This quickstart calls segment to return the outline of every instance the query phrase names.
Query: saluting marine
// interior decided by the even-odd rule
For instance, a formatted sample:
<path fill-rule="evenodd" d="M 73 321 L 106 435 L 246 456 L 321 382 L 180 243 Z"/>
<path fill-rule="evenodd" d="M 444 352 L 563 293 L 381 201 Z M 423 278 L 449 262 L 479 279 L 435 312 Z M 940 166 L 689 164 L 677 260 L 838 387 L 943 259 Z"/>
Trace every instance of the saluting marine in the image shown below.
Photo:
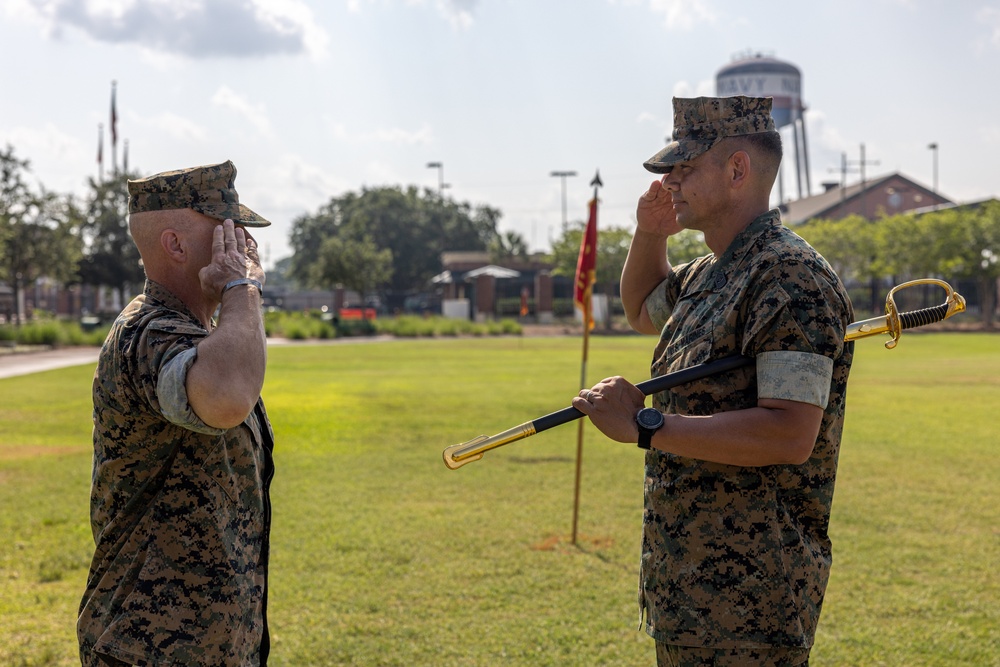
<path fill-rule="evenodd" d="M 735 354 L 753 358 L 756 363 L 655 394 L 652 408 L 644 408 L 643 392 L 620 377 L 607 378 L 572 401 L 610 439 L 638 444 L 646 451 L 643 531 L 639 599 L 647 633 L 655 639 L 658 664 L 732 666 L 807 665 L 830 571 L 831 547 L 828 531 L 853 345 L 844 338 L 854 312 L 839 277 L 813 248 L 781 224 L 778 210 L 769 210 L 769 198 L 781 158 L 781 140 L 770 115 L 771 98 L 738 97 L 674 99 L 674 140 L 643 165 L 661 176 L 638 201 L 636 229 L 622 276 L 622 301 L 630 323 L 639 332 L 659 335 L 650 372 L 656 377 Z M 712 254 L 678 267 L 668 263 L 667 238 L 685 228 L 702 231 Z"/>
<path fill-rule="evenodd" d="M 129 230 L 141 255 L 147 280 L 143 291 L 118 316 L 102 348 L 93 384 L 94 454 L 90 518 L 96 546 L 77 627 L 83 666 L 184 664 L 248 666 L 266 665 L 269 645 L 266 615 L 273 433 L 260 396 L 266 364 L 266 344 L 261 311 L 261 292 L 265 277 L 249 227 L 263 227 L 271 223 L 239 203 L 232 161 L 219 164 L 163 173 L 129 183 Z"/>

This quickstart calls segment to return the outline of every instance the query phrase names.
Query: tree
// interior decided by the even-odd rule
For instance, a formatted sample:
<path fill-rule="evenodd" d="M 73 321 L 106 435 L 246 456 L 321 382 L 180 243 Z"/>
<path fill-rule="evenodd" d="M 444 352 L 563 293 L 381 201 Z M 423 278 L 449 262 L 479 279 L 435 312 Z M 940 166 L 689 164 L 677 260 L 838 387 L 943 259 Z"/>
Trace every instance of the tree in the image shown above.
<path fill-rule="evenodd" d="M 930 228 L 930 234 L 944 251 L 941 260 L 941 274 L 975 281 L 978 288 L 982 322 L 986 328 L 992 328 L 997 304 L 997 282 L 1000 277 L 1000 202 L 992 201 L 976 207 L 938 211 L 925 216 L 926 223 Z"/>
<path fill-rule="evenodd" d="M 375 289 L 387 283 L 391 279 L 393 258 L 391 250 L 378 248 L 374 241 L 368 236 L 358 240 L 334 236 L 323 240 L 319 250 L 317 260 L 312 266 L 313 273 L 310 282 L 316 285 L 333 286 L 339 284 L 356 291 L 362 296 L 362 300 Z"/>
<path fill-rule="evenodd" d="M 875 313 L 881 310 L 879 280 L 887 275 L 885 258 L 889 252 L 881 246 L 877 232 L 880 222 L 871 221 L 859 215 L 853 215 L 837 220 L 815 219 L 795 228 L 796 232 L 814 247 L 831 265 L 844 282 L 853 280 L 869 286 L 870 310 Z"/>
<path fill-rule="evenodd" d="M 47 192 L 40 186 L 35 190 L 26 180 L 30 170 L 29 161 L 17 159 L 10 145 L 4 150 L 0 151 L 0 235 L 3 239 L 3 253 L 0 265 L 0 279 L 13 286 L 17 323 L 24 321 L 24 288 L 40 278 L 47 277 L 60 282 L 67 282 L 75 277 L 81 253 L 81 245 L 78 234 L 80 215 L 71 199 Z"/>
<path fill-rule="evenodd" d="M 13 226 L 32 204 L 32 196 L 24 182 L 22 172 L 28 168 L 28 162 L 17 160 L 13 153 L 12 147 L 8 145 L 6 150 L 0 150 L 0 256 L 6 256 L 6 244 L 13 232 Z"/>
<path fill-rule="evenodd" d="M 497 235 L 500 211 L 484 206 L 476 208 L 441 197 L 435 192 L 411 186 L 405 189 L 398 187 L 365 188 L 359 193 L 350 192 L 333 198 L 315 214 L 302 216 L 293 221 L 291 244 L 294 253 L 289 275 L 302 285 L 316 285 L 317 275 L 335 275 L 337 271 L 325 271 L 320 264 L 336 255 L 321 252 L 324 242 L 333 237 L 364 247 L 366 237 L 380 250 L 390 250 L 392 259 L 391 275 L 385 286 L 400 299 L 406 294 L 423 288 L 432 277 L 441 271 L 441 254 L 446 251 L 470 250 L 483 252 Z"/>
<path fill-rule="evenodd" d="M 632 239 L 633 231 L 626 228 L 602 228 L 598 227 L 596 282 L 595 288 L 604 288 L 596 290 L 608 294 L 613 293 L 614 286 L 620 282 L 621 275 Z M 575 276 L 581 241 L 586 223 L 578 222 L 569 227 L 560 238 L 553 242 L 551 255 L 554 275 Z M 670 238 L 669 252 L 672 264 L 678 264 L 708 253 L 701 234 L 688 230 L 684 231 Z"/>
<path fill-rule="evenodd" d="M 668 254 L 672 265 L 678 265 L 689 262 L 699 257 L 709 254 L 711 250 L 706 245 L 703 233 L 695 230 L 685 229 L 669 238 L 668 245 Z"/>
<path fill-rule="evenodd" d="M 825 257 L 846 282 L 850 280 L 870 284 L 871 311 L 881 311 L 884 294 L 878 282 L 889 277 L 895 282 L 918 278 L 940 278 L 947 281 L 971 280 L 976 282 L 984 327 L 992 328 L 997 306 L 997 282 L 1000 278 L 1000 202 L 991 201 L 980 205 L 957 207 L 918 214 L 907 213 L 871 221 L 855 216 L 837 220 L 814 220 L 795 229 Z M 933 288 L 923 290 L 923 308 L 934 293 Z"/>
<path fill-rule="evenodd" d="M 143 282 L 145 277 L 139 253 L 130 235 L 128 227 L 128 202 L 127 179 L 137 176 L 118 172 L 112 179 L 100 182 L 90 179 L 89 184 L 91 190 L 87 199 L 85 218 L 81 231 L 84 243 L 84 256 L 80 266 L 80 279 L 84 284 L 111 287 L 118 292 L 121 303 L 125 303 Z"/>
<path fill-rule="evenodd" d="M 872 229 L 873 236 L 870 243 L 877 249 L 877 268 L 880 272 L 903 280 L 934 275 L 940 272 L 940 259 L 934 249 L 936 243 L 928 236 L 929 226 L 923 222 L 921 218 L 912 214 L 901 214 L 881 219 Z"/>
<path fill-rule="evenodd" d="M 488 250 L 493 261 L 499 261 L 513 259 L 528 259 L 529 253 L 527 243 L 519 233 L 513 231 L 509 231 L 503 234 L 499 234 L 490 240 Z"/>
<path fill-rule="evenodd" d="M 860 216 L 855 215 L 836 220 L 826 219 L 815 219 L 795 228 L 795 232 L 802 237 L 826 259 L 843 280 L 864 280 L 870 276 L 872 264 L 876 258 L 872 223 Z"/>

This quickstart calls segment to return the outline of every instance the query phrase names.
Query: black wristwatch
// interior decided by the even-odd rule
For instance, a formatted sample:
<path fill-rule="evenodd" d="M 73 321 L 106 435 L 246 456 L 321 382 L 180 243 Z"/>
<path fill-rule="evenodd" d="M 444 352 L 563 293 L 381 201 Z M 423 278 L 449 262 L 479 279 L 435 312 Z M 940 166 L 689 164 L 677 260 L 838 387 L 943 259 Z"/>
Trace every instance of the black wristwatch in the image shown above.
<path fill-rule="evenodd" d="M 647 450 L 651 449 L 651 442 L 652 436 L 657 430 L 663 426 L 665 420 L 663 414 L 657 409 L 650 407 L 645 407 L 637 413 L 635 418 L 639 429 L 638 447 Z"/>

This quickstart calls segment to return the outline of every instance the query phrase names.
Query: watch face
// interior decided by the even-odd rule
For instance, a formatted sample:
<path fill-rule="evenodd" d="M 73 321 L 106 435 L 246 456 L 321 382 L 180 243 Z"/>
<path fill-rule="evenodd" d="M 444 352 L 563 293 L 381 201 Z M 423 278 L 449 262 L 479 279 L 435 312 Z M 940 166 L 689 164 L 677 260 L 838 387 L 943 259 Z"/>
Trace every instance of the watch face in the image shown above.
<path fill-rule="evenodd" d="M 649 429 L 658 429 L 663 423 L 664 419 L 662 414 L 656 408 L 644 408 L 636 414 L 636 420 L 641 427 Z"/>

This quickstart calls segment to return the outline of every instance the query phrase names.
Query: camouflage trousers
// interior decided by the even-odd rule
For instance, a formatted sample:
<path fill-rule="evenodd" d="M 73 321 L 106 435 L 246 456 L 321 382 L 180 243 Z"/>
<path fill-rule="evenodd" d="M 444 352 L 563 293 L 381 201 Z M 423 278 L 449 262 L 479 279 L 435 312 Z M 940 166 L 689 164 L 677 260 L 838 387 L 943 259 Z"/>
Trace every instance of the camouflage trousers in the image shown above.
<path fill-rule="evenodd" d="M 810 648 L 733 649 L 720 649 L 685 647 L 656 642 L 657 667 L 808 667 Z"/>
<path fill-rule="evenodd" d="M 124 662 L 111 657 L 102 655 L 99 662 L 102 666 L 111 667 L 135 667 L 129 663 Z"/>

